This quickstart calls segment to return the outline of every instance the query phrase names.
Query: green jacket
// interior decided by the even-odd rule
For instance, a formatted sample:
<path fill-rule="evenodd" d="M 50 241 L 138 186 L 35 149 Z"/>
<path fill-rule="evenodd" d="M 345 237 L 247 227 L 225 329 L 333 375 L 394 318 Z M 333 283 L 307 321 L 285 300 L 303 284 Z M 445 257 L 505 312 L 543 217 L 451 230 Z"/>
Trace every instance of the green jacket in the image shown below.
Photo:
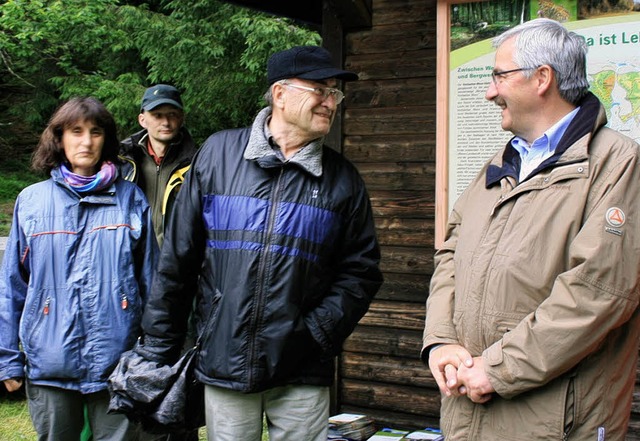
<path fill-rule="evenodd" d="M 143 130 L 134 134 L 120 143 L 120 159 L 124 162 L 121 166 L 121 174 L 126 180 L 136 183 L 143 191 L 152 209 L 152 220 L 158 244 L 161 248 L 164 237 L 164 232 L 175 198 L 187 172 L 197 148 L 188 130 L 183 127 L 175 142 L 170 145 L 159 167 L 147 151 L 147 130 Z"/>

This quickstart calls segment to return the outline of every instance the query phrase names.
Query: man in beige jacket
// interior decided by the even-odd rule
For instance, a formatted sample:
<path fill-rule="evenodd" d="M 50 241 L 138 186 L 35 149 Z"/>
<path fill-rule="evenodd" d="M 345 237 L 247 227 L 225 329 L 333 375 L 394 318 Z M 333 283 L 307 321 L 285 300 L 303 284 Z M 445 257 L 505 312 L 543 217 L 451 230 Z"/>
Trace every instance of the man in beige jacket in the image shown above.
<path fill-rule="evenodd" d="M 502 108 L 502 128 L 515 136 L 489 161 L 457 201 L 450 215 L 445 243 L 436 253 L 436 265 L 428 299 L 422 352 L 443 395 L 441 424 L 447 440 L 499 441 L 562 440 L 623 440 L 626 432 L 635 380 L 640 329 L 638 273 L 640 266 L 640 172 L 638 143 L 608 128 L 604 108 L 588 90 L 586 75 L 586 44 L 584 39 L 552 20 L 536 19 L 511 29 L 495 39 L 495 68 L 485 97 Z"/>

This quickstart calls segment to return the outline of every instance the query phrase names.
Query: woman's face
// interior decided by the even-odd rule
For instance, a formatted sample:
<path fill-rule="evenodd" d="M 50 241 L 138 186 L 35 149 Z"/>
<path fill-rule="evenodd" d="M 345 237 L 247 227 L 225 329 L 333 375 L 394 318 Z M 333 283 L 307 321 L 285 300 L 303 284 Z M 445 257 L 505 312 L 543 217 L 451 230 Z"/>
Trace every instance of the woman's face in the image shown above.
<path fill-rule="evenodd" d="M 62 135 L 62 144 L 64 153 L 73 173 L 85 176 L 93 176 L 97 171 L 97 165 L 101 157 L 103 147 L 105 138 L 104 130 L 91 121 L 86 120 L 74 122 L 71 126 L 65 128 Z"/>

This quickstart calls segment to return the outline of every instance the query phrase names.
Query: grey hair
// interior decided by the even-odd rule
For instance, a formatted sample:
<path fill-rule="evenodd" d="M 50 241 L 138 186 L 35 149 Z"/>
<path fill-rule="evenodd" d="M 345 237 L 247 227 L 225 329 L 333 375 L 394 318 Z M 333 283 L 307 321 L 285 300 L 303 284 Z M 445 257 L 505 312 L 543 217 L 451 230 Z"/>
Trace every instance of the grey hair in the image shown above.
<path fill-rule="evenodd" d="M 271 84 L 265 93 L 264 92 L 263 98 L 269 106 L 270 107 L 272 107 L 273 103 L 272 85 Z"/>
<path fill-rule="evenodd" d="M 288 79 L 283 79 L 278 81 L 277 81 L 270 85 L 266 92 L 264 93 L 263 98 L 267 103 L 269 107 L 273 107 L 273 96 L 272 89 L 275 84 L 289 84 L 289 83 Z"/>
<path fill-rule="evenodd" d="M 511 38 L 515 38 L 515 49 L 512 60 L 520 67 L 536 67 L 544 65 L 550 65 L 555 72 L 560 96 L 565 100 L 575 105 L 585 96 L 589 88 L 586 73 L 586 56 L 588 48 L 584 37 L 569 31 L 557 21 L 545 18 L 539 18 L 521 24 L 506 31 L 493 39 L 493 47 L 497 48 Z M 533 75 L 533 71 L 524 71 L 523 74 L 528 77 Z"/>

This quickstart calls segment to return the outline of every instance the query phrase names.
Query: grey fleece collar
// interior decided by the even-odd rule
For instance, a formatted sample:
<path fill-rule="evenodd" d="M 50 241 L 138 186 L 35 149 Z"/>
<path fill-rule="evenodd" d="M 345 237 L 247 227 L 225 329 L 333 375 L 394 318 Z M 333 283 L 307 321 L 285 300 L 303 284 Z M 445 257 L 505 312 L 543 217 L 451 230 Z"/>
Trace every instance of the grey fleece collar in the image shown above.
<path fill-rule="evenodd" d="M 259 112 L 252 125 L 250 136 L 247 146 L 244 152 L 244 158 L 248 160 L 254 160 L 272 155 L 277 156 L 266 137 L 264 129 L 265 124 L 271 113 L 271 107 L 266 107 Z M 292 163 L 296 164 L 314 176 L 319 177 L 322 175 L 322 159 L 323 137 L 311 142 L 305 146 L 292 157 L 284 162 Z"/>

